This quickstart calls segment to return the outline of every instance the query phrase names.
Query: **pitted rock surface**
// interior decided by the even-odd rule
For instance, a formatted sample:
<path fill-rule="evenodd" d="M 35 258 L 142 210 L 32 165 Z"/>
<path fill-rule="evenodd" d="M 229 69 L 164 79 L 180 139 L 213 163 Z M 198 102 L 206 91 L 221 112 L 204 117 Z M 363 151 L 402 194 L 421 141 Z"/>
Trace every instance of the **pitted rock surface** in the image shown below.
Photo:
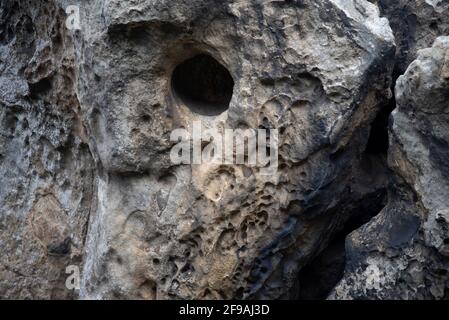
<path fill-rule="evenodd" d="M 3 0 L 0 5 L 0 298 L 14 299 L 294 299 L 325 298 L 332 289 L 332 298 L 445 298 L 447 239 L 446 217 L 447 151 L 447 38 L 438 38 L 433 48 L 416 53 L 447 31 L 447 1 L 408 1 L 322 0 L 270 1 L 248 0 L 139 0 L 127 1 Z M 175 164 L 169 157 L 176 142 L 170 138 L 175 129 L 191 130 L 198 121 L 207 130 L 277 129 L 278 168 L 268 176 L 261 167 L 242 164 Z M 386 141 L 388 131 L 379 119 L 388 119 L 395 78 L 407 69 L 396 85 L 397 108 L 391 118 L 389 150 Z M 79 291 L 66 288 L 66 267 L 79 266 L 81 275 Z M 66 28 L 67 6 L 76 4 L 80 10 L 80 31 Z M 425 278 L 432 285 L 421 288 L 417 284 Z M 405 16 L 410 23 L 405 27 L 398 22 Z"/>

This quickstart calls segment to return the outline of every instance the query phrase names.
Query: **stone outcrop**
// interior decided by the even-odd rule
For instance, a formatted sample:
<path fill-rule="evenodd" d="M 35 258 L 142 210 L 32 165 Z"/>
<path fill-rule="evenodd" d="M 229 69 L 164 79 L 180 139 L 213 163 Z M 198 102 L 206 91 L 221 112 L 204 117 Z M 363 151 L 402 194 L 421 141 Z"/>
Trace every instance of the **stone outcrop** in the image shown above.
<path fill-rule="evenodd" d="M 445 0 L 369 0 L 378 5 L 382 15 L 388 18 L 396 39 L 397 53 L 395 64 L 395 75 L 398 76 L 403 74 L 412 61 L 416 59 L 418 50 L 432 46 L 433 42 L 437 37 L 449 34 L 449 1 Z"/>
<path fill-rule="evenodd" d="M 244 298 L 288 298 L 296 295 L 300 287 L 296 280 L 300 271 L 333 237 L 368 198 L 375 198 L 381 208 L 385 180 L 372 164 L 379 159 L 364 153 L 369 135 L 369 126 L 382 102 L 388 98 L 394 51 L 393 35 L 386 19 L 381 19 L 375 6 L 364 1 L 314 1 L 288 2 L 227 1 L 221 2 L 203 0 L 185 2 L 157 1 L 158 5 L 140 0 L 131 8 L 122 1 L 109 1 L 102 7 L 102 17 L 95 3 L 85 10 L 89 25 L 76 40 L 79 81 L 78 89 L 82 113 L 89 128 L 90 144 L 101 170 L 98 183 L 98 207 L 91 217 L 88 235 L 81 294 L 82 298 Z M 274 128 L 279 130 L 279 167 L 277 172 L 269 176 L 262 175 L 259 169 L 241 165 L 173 165 L 169 158 L 171 146 L 170 132 L 177 128 L 191 129 L 194 120 L 201 120 L 204 127 L 216 129 Z M 232 77 L 234 85 L 220 87 L 220 97 L 229 95 L 224 90 L 232 90 L 228 108 L 222 113 L 222 103 L 204 106 L 194 87 L 218 64 L 222 65 Z M 219 111 L 203 114 L 205 108 Z M 360 179 L 371 179 L 367 186 Z M 221 83 L 227 83 L 224 71 Z"/>
<path fill-rule="evenodd" d="M 411 64 L 404 75 L 399 78 L 396 87 L 397 109 L 393 112 L 390 129 L 389 167 L 394 171 L 394 181 L 389 191 L 389 203 L 375 219 L 352 234 L 346 244 L 348 259 L 344 278 L 335 289 L 331 297 L 337 299 L 358 298 L 381 299 L 447 299 L 449 284 L 449 179 L 448 164 L 449 142 L 449 37 L 439 37 L 431 48 L 419 51 L 417 59 Z"/>
<path fill-rule="evenodd" d="M 422 51 L 397 84 L 398 107 L 391 120 L 389 158 L 386 123 L 393 98 L 394 81 L 416 57 L 416 49 L 430 45 L 437 36 L 447 32 L 447 1 L 298 0 L 294 1 L 187 0 L 79 1 L 80 30 L 67 28 L 66 6 L 75 4 L 64 0 L 3 0 L 0 5 L 0 298 L 46 299 L 305 299 L 330 298 L 444 298 L 447 268 L 447 159 L 447 38 L 439 38 L 433 48 Z M 199 121 L 204 129 L 217 131 L 255 129 L 276 130 L 278 165 L 268 176 L 264 168 L 243 164 L 224 163 L 178 164 L 170 157 L 177 142 L 170 136 L 179 128 L 190 132 Z M 81 269 L 80 290 L 68 290 L 66 267 L 75 266 Z M 207 149 L 212 143 L 203 141 L 198 148 Z"/>
<path fill-rule="evenodd" d="M 74 52 L 71 36 L 64 23 L 66 15 L 63 9 L 52 1 L 18 1 L 2 0 L 0 4 L 0 226 L 0 298 L 49 299 L 74 298 L 74 292 L 66 289 L 66 266 L 80 264 L 84 255 L 84 242 L 89 214 L 94 200 L 94 177 L 95 166 L 87 144 L 88 140 L 80 116 L 80 108 L 76 94 L 76 82 Z"/>

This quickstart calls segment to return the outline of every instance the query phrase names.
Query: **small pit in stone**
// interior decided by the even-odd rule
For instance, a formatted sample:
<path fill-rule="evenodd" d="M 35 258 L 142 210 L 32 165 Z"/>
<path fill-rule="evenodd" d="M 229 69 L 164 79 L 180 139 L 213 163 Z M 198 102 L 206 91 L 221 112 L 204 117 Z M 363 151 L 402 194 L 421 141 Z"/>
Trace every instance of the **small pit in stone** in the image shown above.
<path fill-rule="evenodd" d="M 215 59 L 207 54 L 200 54 L 179 64 L 173 71 L 171 84 L 173 94 L 185 104 L 192 112 L 206 116 L 217 116 L 224 112 L 228 109 L 233 93 L 234 81 L 228 70 Z"/>

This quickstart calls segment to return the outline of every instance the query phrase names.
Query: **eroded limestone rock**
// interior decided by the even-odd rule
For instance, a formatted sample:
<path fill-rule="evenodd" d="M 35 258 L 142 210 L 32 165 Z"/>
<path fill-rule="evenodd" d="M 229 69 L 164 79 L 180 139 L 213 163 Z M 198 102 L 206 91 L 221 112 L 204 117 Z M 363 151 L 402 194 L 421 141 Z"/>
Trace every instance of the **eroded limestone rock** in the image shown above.
<path fill-rule="evenodd" d="M 445 0 L 369 0 L 378 5 L 382 15 L 388 18 L 396 39 L 397 49 L 395 72 L 396 76 L 402 75 L 410 64 L 417 56 L 417 51 L 431 46 L 437 37 L 449 34 L 449 1 Z"/>
<path fill-rule="evenodd" d="M 384 207 L 388 173 L 384 151 L 374 146 L 378 132 L 370 126 L 389 98 L 394 64 L 401 73 L 416 56 L 416 49 L 427 46 L 439 35 L 447 32 L 447 1 L 377 1 L 377 6 L 364 0 L 231 1 L 191 0 L 80 1 L 81 30 L 67 30 L 65 8 L 76 1 L 47 1 L 5 0 L 0 3 L 0 296 L 4 298 L 190 299 L 231 298 L 307 298 L 320 296 L 337 278 L 331 275 L 322 292 L 313 293 L 305 279 L 316 266 L 318 278 L 328 264 L 344 265 L 339 242 L 348 231 L 367 221 Z M 397 86 L 398 109 L 393 116 L 389 165 L 394 171 L 394 183 L 390 186 L 388 206 L 375 219 L 351 235 L 346 247 L 349 256 L 345 276 L 332 294 L 332 298 L 447 298 L 447 141 L 447 83 L 448 79 L 447 38 L 440 38 L 432 49 L 423 50 Z M 171 132 L 179 127 L 190 130 L 196 120 L 209 130 L 260 128 L 279 130 L 279 166 L 275 175 L 262 175 L 260 168 L 243 165 L 176 165 L 170 160 Z M 67 265 L 77 265 L 83 269 L 80 294 L 64 287 Z M 387 17 L 393 28 L 398 47 L 395 58 L 394 38 Z"/>
<path fill-rule="evenodd" d="M 394 53 L 393 36 L 387 20 L 379 18 L 377 7 L 365 1 L 176 1 L 135 1 L 132 7 L 119 0 L 106 2 L 94 1 L 82 9 L 87 24 L 75 40 L 79 70 L 78 92 L 83 116 L 89 130 L 90 146 L 100 167 L 97 210 L 92 214 L 88 233 L 81 296 L 87 298 L 293 298 L 300 289 L 297 279 L 301 268 L 323 249 L 349 218 L 360 213 L 356 206 L 371 196 L 381 205 L 385 182 L 384 168 L 372 165 L 382 156 L 365 154 L 371 122 L 388 95 Z M 279 169 L 275 175 L 263 176 L 258 169 L 242 165 L 173 165 L 169 158 L 171 146 L 170 132 L 177 128 L 191 129 L 194 120 L 201 120 L 204 127 L 217 129 L 274 128 L 279 130 Z M 209 116 L 196 112 L 202 108 L 191 104 L 200 103 L 193 95 L 184 99 L 185 93 L 178 81 L 189 81 L 188 75 L 176 77 L 176 87 L 172 86 L 172 73 L 181 64 L 199 55 L 206 55 L 227 69 L 234 82 L 232 98 L 226 111 Z M 207 59 L 198 59 L 200 68 Z"/>
<path fill-rule="evenodd" d="M 73 298 L 78 296 L 65 288 L 65 268 L 69 265 L 80 265 L 84 252 L 84 242 L 90 209 L 94 203 L 94 164 L 87 143 L 87 139 L 79 114 L 80 110 L 75 91 L 76 80 L 74 64 L 74 50 L 70 35 L 64 24 L 66 17 L 64 10 L 52 1 L 19 1 L 1 0 L 0 5 L 0 299 L 58 299 Z"/>
<path fill-rule="evenodd" d="M 448 265 L 449 228 L 448 221 L 449 195 L 448 164 L 449 140 L 449 68 L 449 37 L 439 37 L 431 48 L 419 51 L 417 59 L 411 64 L 404 75 L 400 77 L 396 86 L 396 96 L 398 108 L 393 113 L 390 134 L 389 166 L 394 170 L 394 182 L 389 193 L 389 203 L 379 216 L 349 237 L 346 245 L 348 260 L 344 278 L 335 289 L 331 297 L 337 299 L 350 298 L 391 299 L 447 299 L 449 290 Z"/>

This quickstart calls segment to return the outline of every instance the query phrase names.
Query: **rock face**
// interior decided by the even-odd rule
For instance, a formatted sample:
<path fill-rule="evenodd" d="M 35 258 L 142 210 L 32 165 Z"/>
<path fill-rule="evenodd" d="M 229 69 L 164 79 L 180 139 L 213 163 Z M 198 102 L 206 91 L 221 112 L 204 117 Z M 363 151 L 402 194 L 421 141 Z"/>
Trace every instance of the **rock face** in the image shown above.
<path fill-rule="evenodd" d="M 94 195 L 94 163 L 87 144 L 88 140 L 79 115 L 80 108 L 75 92 L 76 80 L 74 64 L 74 48 L 64 24 L 66 13 L 52 1 L 2 1 L 0 5 L 0 213 L 0 298 L 72 298 L 75 294 L 65 288 L 65 266 L 81 263 L 84 252 L 84 242 L 89 214 Z"/>
<path fill-rule="evenodd" d="M 445 0 L 371 0 L 371 2 L 376 3 L 379 7 L 382 15 L 388 18 L 396 39 L 397 51 L 397 55 L 395 65 L 395 74 L 398 76 L 403 74 L 412 61 L 416 59 L 418 50 L 425 48 L 430 47 L 438 36 L 449 35 L 449 1 Z"/>
<path fill-rule="evenodd" d="M 66 7 L 74 3 L 61 0 L 40 1 L 10 0 L 0 2 L 0 231 L 0 297 L 42 299 L 296 299 L 325 298 L 334 287 L 331 298 L 443 298 L 447 271 L 447 199 L 447 84 L 449 69 L 446 55 L 448 39 L 440 38 L 432 49 L 424 50 L 397 84 L 398 107 L 391 130 L 388 170 L 385 122 L 395 73 L 415 58 L 414 50 L 446 30 L 445 1 L 396 2 L 355 0 L 240 1 L 188 0 L 80 1 L 80 30 L 68 29 Z M 269 129 L 278 131 L 269 141 L 279 163 L 267 176 L 265 168 L 244 163 L 175 163 L 172 156 L 177 143 L 172 134 L 181 128 L 191 133 L 199 122 L 202 128 L 224 134 L 226 130 Z M 80 290 L 66 288 L 67 266 L 77 266 L 81 269 Z M 429 32 L 427 16 L 413 10 L 434 8 L 438 32 Z M 401 14 L 418 17 L 414 33 L 400 25 Z M 206 137 L 197 146 L 204 151 L 215 142 Z M 347 234 L 356 229 L 346 241 L 346 262 L 344 242 Z"/>
<path fill-rule="evenodd" d="M 178 2 L 174 7 L 171 1 L 139 1 L 131 8 L 122 1 L 108 1 L 100 10 L 95 2 L 85 10 L 89 26 L 76 40 L 80 104 L 91 138 L 90 145 L 101 168 L 98 178 L 98 206 L 92 215 L 88 232 L 81 294 L 82 298 L 199 298 L 290 298 L 298 293 L 298 273 L 332 238 L 368 197 L 382 203 L 385 179 L 369 165 L 379 159 L 364 153 L 369 135 L 369 126 L 382 102 L 388 97 L 394 51 L 393 36 L 386 19 L 379 18 L 377 8 L 365 1 L 310 1 L 292 2 L 222 1 Z M 279 130 L 279 169 L 271 175 L 263 175 L 258 168 L 232 164 L 173 165 L 169 158 L 171 148 L 170 133 L 176 128 L 191 130 L 194 121 L 201 121 L 204 127 L 214 129 L 274 128 Z M 201 78 L 211 77 L 206 83 L 216 83 L 209 72 L 212 68 L 223 85 L 218 88 L 206 88 L 216 95 L 216 99 L 201 97 Z M 222 109 L 227 96 L 232 96 L 228 108 Z M 361 179 L 370 179 L 370 184 L 362 185 Z"/>
<path fill-rule="evenodd" d="M 394 299 L 449 299 L 449 198 L 449 169 L 448 165 L 449 143 L 449 37 L 439 37 L 431 48 L 419 51 L 417 59 L 411 64 L 404 75 L 399 78 L 396 87 L 397 108 L 392 115 L 390 137 L 389 166 L 394 170 L 394 182 L 390 188 L 388 206 L 372 221 L 352 234 L 347 241 L 348 260 L 344 277 L 331 296 L 336 299 L 347 298 Z"/>

